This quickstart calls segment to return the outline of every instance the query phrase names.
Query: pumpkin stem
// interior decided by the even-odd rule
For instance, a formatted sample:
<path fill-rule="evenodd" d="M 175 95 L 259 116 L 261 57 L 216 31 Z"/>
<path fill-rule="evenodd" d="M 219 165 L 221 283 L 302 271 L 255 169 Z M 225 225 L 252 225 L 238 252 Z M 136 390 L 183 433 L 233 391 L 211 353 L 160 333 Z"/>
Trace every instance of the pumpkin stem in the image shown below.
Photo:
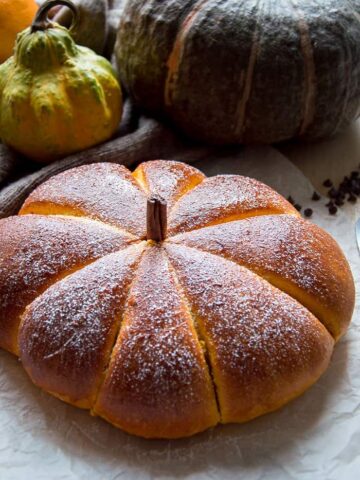
<path fill-rule="evenodd" d="M 167 218 L 167 205 L 165 201 L 161 196 L 154 195 L 147 199 L 147 240 L 152 240 L 158 242 L 162 241 L 166 238 Z"/>
<path fill-rule="evenodd" d="M 33 22 L 31 26 L 31 33 L 33 33 L 40 30 L 41 31 L 54 27 L 54 23 L 49 20 L 48 15 L 49 10 L 55 6 L 62 5 L 68 7 L 71 11 L 73 15 L 73 19 L 72 24 L 70 28 L 73 29 L 77 23 L 79 18 L 79 13 L 77 8 L 74 3 L 70 0 L 48 0 L 39 8 L 37 12 Z"/>

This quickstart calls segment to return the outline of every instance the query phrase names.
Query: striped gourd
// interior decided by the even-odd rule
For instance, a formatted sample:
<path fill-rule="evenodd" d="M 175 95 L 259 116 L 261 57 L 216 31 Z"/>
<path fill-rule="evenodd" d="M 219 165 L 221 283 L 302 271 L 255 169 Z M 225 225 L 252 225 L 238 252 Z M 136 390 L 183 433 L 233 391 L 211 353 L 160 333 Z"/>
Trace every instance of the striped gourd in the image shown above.
<path fill-rule="evenodd" d="M 116 54 L 122 81 L 135 101 L 151 113 L 169 118 L 184 131 L 194 137 L 216 143 L 271 143 L 298 137 L 312 139 L 330 136 L 342 130 L 360 115 L 360 0 L 128 0 L 119 29 L 116 48 Z"/>

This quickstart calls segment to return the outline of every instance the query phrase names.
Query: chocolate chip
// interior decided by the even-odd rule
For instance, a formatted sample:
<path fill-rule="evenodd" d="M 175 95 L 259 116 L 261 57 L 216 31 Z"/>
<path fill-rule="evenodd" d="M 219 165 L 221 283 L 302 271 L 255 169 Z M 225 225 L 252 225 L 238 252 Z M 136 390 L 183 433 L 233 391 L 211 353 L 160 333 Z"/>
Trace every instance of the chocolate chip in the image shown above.
<path fill-rule="evenodd" d="M 313 214 L 313 210 L 310 208 L 308 208 L 304 210 L 304 216 L 308 218 L 310 218 Z"/>
<path fill-rule="evenodd" d="M 312 200 L 315 201 L 319 201 L 321 197 L 315 190 L 312 196 Z"/>
<path fill-rule="evenodd" d="M 332 187 L 328 192 L 328 196 L 331 198 L 335 198 L 337 197 L 339 193 L 336 189 Z"/>
<path fill-rule="evenodd" d="M 332 181 L 329 179 L 328 179 L 323 182 L 323 186 L 327 187 L 328 188 L 332 187 L 333 185 Z"/>
<path fill-rule="evenodd" d="M 301 205 L 297 204 L 294 205 L 294 206 L 296 210 L 301 211 L 302 207 Z"/>
<path fill-rule="evenodd" d="M 335 215 L 338 210 L 337 206 L 338 207 L 342 207 L 346 201 L 353 204 L 357 203 L 357 200 L 360 196 L 360 164 L 358 170 L 354 170 L 344 177 L 337 188 L 330 179 L 326 179 L 323 183 L 324 186 L 328 188 L 327 196 L 329 197 L 330 201 L 326 205 L 331 215 Z M 316 192 L 314 192 L 313 199 L 317 197 Z"/>

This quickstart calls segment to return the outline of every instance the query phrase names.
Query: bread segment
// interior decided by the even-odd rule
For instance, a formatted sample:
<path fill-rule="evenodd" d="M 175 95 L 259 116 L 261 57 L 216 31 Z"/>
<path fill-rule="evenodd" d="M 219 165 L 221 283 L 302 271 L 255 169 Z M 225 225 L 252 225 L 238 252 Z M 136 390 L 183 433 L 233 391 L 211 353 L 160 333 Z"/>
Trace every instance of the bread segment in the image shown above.
<path fill-rule="evenodd" d="M 77 218 L 67 218 L 56 216 L 27 215 L 11 217 L 0 221 L 0 346 L 14 353 L 18 353 L 17 344 L 17 334 L 20 317 L 26 306 L 56 281 L 78 269 L 111 252 L 125 248 L 131 243 L 133 239 L 119 231 L 95 221 Z"/>
<path fill-rule="evenodd" d="M 173 207 L 174 203 L 181 197 L 205 179 L 205 175 L 195 168 L 180 162 L 174 161 L 155 160 L 150 162 L 143 162 L 133 173 L 134 178 L 141 184 L 148 195 L 157 195 L 161 197 L 167 202 L 167 206 L 169 210 Z"/>
<path fill-rule="evenodd" d="M 214 226 L 178 235 L 170 239 L 170 241 L 207 251 L 231 260 L 253 271 L 296 299 L 314 314 L 325 326 L 336 340 L 345 332 L 351 319 L 354 306 L 354 284 L 349 266 L 341 250 L 333 238 L 314 224 L 293 215 L 265 215 Z"/>
<path fill-rule="evenodd" d="M 220 257 L 181 245 L 173 245 L 167 244 L 167 252 L 185 292 L 206 342 L 220 406 L 222 422 L 243 422 L 276 409 L 303 392 L 318 379 L 327 367 L 333 350 L 334 340 L 321 323 L 308 311 L 296 301 L 246 269 Z"/>
<path fill-rule="evenodd" d="M 128 432 L 150 438 L 176 438 L 191 435 L 204 430 L 216 424 L 219 419 L 214 392 L 202 349 L 197 337 L 191 318 L 170 269 L 165 253 L 161 247 L 153 245 L 145 252 L 129 296 L 123 323 L 110 363 L 104 383 L 101 388 L 93 412 Z"/>
<path fill-rule="evenodd" d="M 281 196 L 264 184 L 253 179 L 236 175 L 220 175 L 208 178 L 185 195 L 177 202 L 172 211 L 168 222 L 169 226 L 169 236 L 188 231 L 216 224 L 220 224 L 253 216 L 284 213 L 299 215 L 295 208 Z"/>
<path fill-rule="evenodd" d="M 54 285 L 41 295 L 26 309 L 19 331 L 19 344 L 20 358 L 24 367 L 34 383 L 40 387 L 65 401 L 83 408 L 91 408 L 94 401 L 112 350 L 121 321 L 128 290 L 145 244 L 130 247 L 124 251 L 110 254 L 59 282 Z"/>
<path fill-rule="evenodd" d="M 19 213 L 23 215 L 31 213 L 72 215 L 89 217 L 118 227 L 125 230 L 129 233 L 141 238 L 145 237 L 146 219 L 146 195 L 132 176 L 129 170 L 123 166 L 109 163 L 99 163 L 86 165 L 69 170 L 49 179 L 32 192 L 24 204 Z"/>

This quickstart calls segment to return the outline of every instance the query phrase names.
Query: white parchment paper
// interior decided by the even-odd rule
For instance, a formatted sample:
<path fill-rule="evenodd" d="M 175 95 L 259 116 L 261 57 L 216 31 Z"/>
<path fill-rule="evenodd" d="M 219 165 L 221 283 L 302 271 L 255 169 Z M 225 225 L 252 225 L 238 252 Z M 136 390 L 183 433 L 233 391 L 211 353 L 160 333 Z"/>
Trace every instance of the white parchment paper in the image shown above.
<path fill-rule="evenodd" d="M 349 333 L 337 345 L 330 367 L 317 384 L 300 397 L 279 411 L 265 416 L 246 424 L 221 426 L 192 438 L 178 441 L 147 441 L 130 436 L 81 410 L 67 405 L 41 391 L 32 385 L 18 360 L 6 352 L 0 352 L 0 480 L 47 479 L 55 480 L 66 479 L 98 480 L 170 478 L 207 479 L 286 480 L 299 479 L 354 480 L 360 477 L 360 330 L 359 307 L 357 306 Z M 221 173 L 237 173 L 252 176 L 268 184 L 286 196 L 290 194 L 300 203 L 315 209 L 313 221 L 332 233 L 344 250 L 351 264 L 355 280 L 359 283 L 360 264 L 355 242 L 354 221 L 360 210 L 355 207 L 347 208 L 335 217 L 330 217 L 324 205 L 325 199 L 315 203 L 310 200 L 314 188 L 310 181 L 285 155 L 270 147 L 244 148 L 236 154 L 230 152 L 222 160 L 208 159 L 196 165 L 210 175 Z M 327 178 L 326 161 L 316 170 L 319 178 Z"/>

